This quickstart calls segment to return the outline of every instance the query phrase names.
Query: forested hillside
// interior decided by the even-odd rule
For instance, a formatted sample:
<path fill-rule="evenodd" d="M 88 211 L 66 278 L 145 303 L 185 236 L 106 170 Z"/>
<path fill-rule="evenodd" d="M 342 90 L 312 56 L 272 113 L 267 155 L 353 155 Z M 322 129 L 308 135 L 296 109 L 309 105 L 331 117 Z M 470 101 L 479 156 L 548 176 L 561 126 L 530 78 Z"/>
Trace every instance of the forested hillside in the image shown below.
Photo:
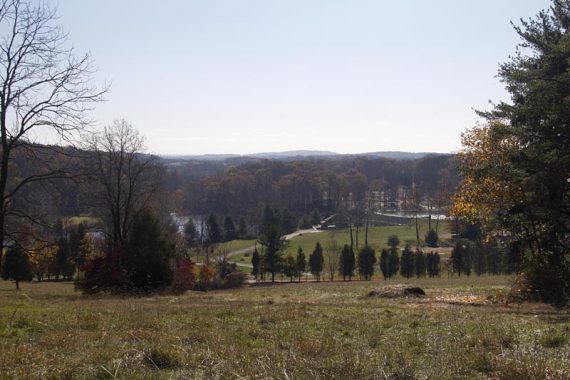
<path fill-rule="evenodd" d="M 436 198 L 453 191 L 458 181 L 454 155 L 434 155 L 412 160 L 397 160 L 386 158 L 371 158 L 359 156 L 321 159 L 323 158 L 300 159 L 292 161 L 270 160 L 256 160 L 236 165 L 195 161 L 168 166 L 167 188 L 174 193 L 183 212 L 193 214 L 206 214 L 212 212 L 225 215 L 258 216 L 266 203 L 282 209 L 285 208 L 298 215 L 308 214 L 316 208 L 323 213 L 336 213 L 349 202 L 361 201 L 368 193 L 373 192 L 386 199 L 384 208 L 400 212 L 399 202 L 406 192 L 423 201 L 430 199 L 435 203 Z M 211 173 L 203 168 L 210 167 Z"/>

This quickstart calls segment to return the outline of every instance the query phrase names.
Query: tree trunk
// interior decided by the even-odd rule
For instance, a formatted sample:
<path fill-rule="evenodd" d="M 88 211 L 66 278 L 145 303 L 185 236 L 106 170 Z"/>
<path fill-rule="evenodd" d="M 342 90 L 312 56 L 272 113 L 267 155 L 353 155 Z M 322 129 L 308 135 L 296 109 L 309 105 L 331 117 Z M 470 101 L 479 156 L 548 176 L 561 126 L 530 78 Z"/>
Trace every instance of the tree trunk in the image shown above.
<path fill-rule="evenodd" d="M 366 218 L 365 231 L 365 246 L 368 246 L 368 235 L 369 223 L 369 219 L 368 214 Z"/>
<path fill-rule="evenodd" d="M 416 210 L 415 223 L 416 233 L 417 243 L 419 247 L 420 242 L 419 233 L 418 216 L 417 211 Z"/>

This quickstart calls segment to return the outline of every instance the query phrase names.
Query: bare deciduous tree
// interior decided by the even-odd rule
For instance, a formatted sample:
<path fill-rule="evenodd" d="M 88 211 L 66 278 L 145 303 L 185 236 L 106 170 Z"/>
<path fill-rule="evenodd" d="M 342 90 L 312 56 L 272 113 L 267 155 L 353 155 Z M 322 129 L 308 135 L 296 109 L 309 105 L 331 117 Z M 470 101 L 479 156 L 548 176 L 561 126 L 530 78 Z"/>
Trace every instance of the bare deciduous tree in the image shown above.
<path fill-rule="evenodd" d="M 97 206 L 101 210 L 109 228 L 108 235 L 109 254 L 114 254 L 116 260 L 120 263 L 122 250 L 127 239 L 136 213 L 142 209 L 149 206 L 153 197 L 159 188 L 162 172 L 155 156 L 143 154 L 144 146 L 144 138 L 126 120 L 117 120 L 111 126 L 105 127 L 102 132 L 93 136 L 89 145 L 90 153 L 93 157 L 94 168 L 90 174 L 92 181 L 93 191 L 98 202 Z"/>
<path fill-rule="evenodd" d="M 2 0 L 0 4 L 0 30 L 5 33 L 0 38 L 0 232 L 0 245 L 11 234 L 7 226 L 9 218 L 20 219 L 32 218 L 26 211 L 15 208 L 13 200 L 21 190 L 31 184 L 66 176 L 64 170 L 48 165 L 49 160 L 35 149 L 40 136 L 51 136 L 58 139 L 49 142 L 72 142 L 88 124 L 87 113 L 101 99 L 106 89 L 99 90 L 89 85 L 92 69 L 89 54 L 76 58 L 68 44 L 67 35 L 55 24 L 56 18 L 55 12 L 48 5 L 16 0 Z M 14 168 L 11 164 L 15 154 L 21 151 L 38 162 L 34 171 L 23 176 L 12 176 Z M 0 248 L 0 260 L 3 253 Z"/>
<path fill-rule="evenodd" d="M 334 281 L 334 274 L 339 270 L 340 254 L 342 247 L 333 236 L 331 239 L 325 243 L 326 260 L 326 264 L 329 274 L 330 281 Z"/>

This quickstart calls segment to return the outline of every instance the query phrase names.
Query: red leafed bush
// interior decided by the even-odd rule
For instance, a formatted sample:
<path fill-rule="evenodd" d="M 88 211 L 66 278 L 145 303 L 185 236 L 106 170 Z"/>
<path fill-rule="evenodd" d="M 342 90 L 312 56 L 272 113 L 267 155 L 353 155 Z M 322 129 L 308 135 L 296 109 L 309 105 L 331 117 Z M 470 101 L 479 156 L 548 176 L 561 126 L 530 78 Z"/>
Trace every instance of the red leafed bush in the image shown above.
<path fill-rule="evenodd" d="M 101 292 L 122 290 L 126 289 L 126 282 L 125 275 L 116 265 L 112 265 L 106 258 L 97 257 L 79 268 L 83 273 L 82 278 L 77 279 L 75 284 L 77 289 L 89 294 L 99 293 Z"/>
<path fill-rule="evenodd" d="M 194 284 L 194 272 L 193 274 L 195 264 L 190 260 L 182 259 L 178 262 L 178 266 L 174 273 L 173 278 L 172 287 L 175 292 L 183 292 L 192 288 Z"/>

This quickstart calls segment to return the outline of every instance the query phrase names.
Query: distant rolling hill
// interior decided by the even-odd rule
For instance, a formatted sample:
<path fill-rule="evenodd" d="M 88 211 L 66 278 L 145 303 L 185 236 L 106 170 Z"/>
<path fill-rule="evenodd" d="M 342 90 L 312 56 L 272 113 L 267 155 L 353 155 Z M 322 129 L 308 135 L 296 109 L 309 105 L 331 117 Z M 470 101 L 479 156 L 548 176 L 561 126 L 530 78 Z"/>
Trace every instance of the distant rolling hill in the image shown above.
<path fill-rule="evenodd" d="M 243 155 L 235 154 L 215 154 L 193 155 L 162 155 L 163 158 L 171 160 L 188 160 L 211 161 L 223 161 L 231 159 L 247 158 L 262 159 L 288 160 L 302 158 L 339 158 L 349 156 L 360 156 L 378 158 L 383 157 L 398 160 L 403 160 L 418 159 L 431 154 L 437 154 L 439 153 L 419 152 L 387 151 L 371 152 L 352 154 L 342 154 L 330 151 L 310 150 L 293 150 L 295 151 L 275 152 L 267 152 Z"/>

